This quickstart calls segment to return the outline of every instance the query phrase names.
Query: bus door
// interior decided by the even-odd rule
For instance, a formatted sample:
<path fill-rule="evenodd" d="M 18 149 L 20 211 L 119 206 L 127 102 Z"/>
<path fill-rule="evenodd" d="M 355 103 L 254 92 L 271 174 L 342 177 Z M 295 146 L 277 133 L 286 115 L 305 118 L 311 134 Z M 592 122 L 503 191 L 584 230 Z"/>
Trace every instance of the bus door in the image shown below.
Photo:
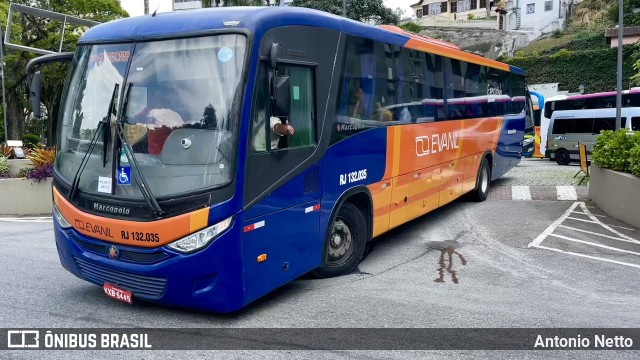
<path fill-rule="evenodd" d="M 311 28 L 302 28 L 294 30 L 272 29 L 265 37 L 261 45 L 261 59 L 256 80 L 252 110 L 249 150 L 245 167 L 244 203 L 245 203 L 242 246 L 244 266 L 245 301 L 250 301 L 316 268 L 319 264 L 321 247 L 320 212 L 322 168 L 321 153 L 318 149 L 321 128 L 318 114 L 323 115 L 326 102 L 320 95 L 329 91 L 333 60 L 335 55 L 325 49 L 336 49 L 338 35 L 327 30 L 315 31 Z M 272 96 L 281 97 L 279 90 L 273 90 L 286 85 L 289 90 L 290 108 L 287 115 L 279 113 L 278 106 Z M 281 136 L 274 131 L 274 121 L 291 125 L 294 131 L 292 136 Z M 270 53 L 277 53 L 277 65 L 274 72 Z"/>

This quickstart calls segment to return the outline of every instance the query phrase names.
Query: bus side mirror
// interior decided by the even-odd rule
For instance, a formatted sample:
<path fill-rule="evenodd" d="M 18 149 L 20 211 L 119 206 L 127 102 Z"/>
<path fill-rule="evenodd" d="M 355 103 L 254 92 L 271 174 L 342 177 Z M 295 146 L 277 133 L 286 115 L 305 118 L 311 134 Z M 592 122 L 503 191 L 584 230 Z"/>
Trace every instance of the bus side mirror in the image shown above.
<path fill-rule="evenodd" d="M 39 118 L 41 117 L 41 101 L 40 97 L 41 93 L 41 76 L 40 71 L 34 72 L 34 74 L 30 84 L 30 98 L 31 102 L 32 110 L 34 117 Z"/>
<path fill-rule="evenodd" d="M 271 46 L 270 50 L 270 54 L 269 54 L 271 66 L 274 71 L 277 67 L 277 57 L 279 53 L 280 48 L 280 44 L 278 43 L 273 43 Z"/>
<path fill-rule="evenodd" d="M 278 117 L 289 117 L 291 109 L 291 84 L 289 76 L 276 76 L 272 78 L 272 115 Z"/>

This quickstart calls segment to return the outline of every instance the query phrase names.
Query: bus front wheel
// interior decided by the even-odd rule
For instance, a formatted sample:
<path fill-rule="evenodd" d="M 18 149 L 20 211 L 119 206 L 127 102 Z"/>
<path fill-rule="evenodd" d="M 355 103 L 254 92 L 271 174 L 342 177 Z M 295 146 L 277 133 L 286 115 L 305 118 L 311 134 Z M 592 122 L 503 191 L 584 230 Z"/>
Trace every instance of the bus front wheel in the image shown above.
<path fill-rule="evenodd" d="M 556 162 L 560 165 L 568 165 L 571 161 L 570 156 L 567 150 L 565 149 L 558 149 L 555 154 L 555 158 Z"/>
<path fill-rule="evenodd" d="M 366 246 L 368 234 L 366 221 L 362 213 L 358 207 L 349 202 L 345 202 L 341 207 L 328 230 L 323 249 L 323 258 L 321 266 L 312 272 L 314 275 L 321 278 L 325 278 L 343 275 L 352 272 L 362 259 Z"/>

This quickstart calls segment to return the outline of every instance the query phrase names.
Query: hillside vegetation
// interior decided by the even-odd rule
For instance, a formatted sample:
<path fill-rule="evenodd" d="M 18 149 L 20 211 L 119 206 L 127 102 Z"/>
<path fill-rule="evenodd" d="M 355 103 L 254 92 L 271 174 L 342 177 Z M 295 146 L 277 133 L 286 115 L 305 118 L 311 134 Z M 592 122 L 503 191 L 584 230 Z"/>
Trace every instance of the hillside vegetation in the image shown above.
<path fill-rule="evenodd" d="M 501 60 L 515 66 L 523 68 L 527 74 L 529 84 L 548 83 L 559 83 L 560 90 L 576 92 L 581 84 L 585 86 L 585 92 L 615 91 L 616 79 L 617 49 L 611 49 L 604 36 L 605 29 L 615 27 L 618 11 L 617 2 L 609 0 L 584 0 L 578 5 L 572 18 L 568 21 L 565 31 L 557 32 L 546 38 L 534 42 L 516 52 L 514 57 Z M 637 84 L 633 77 L 637 72 L 633 65 L 640 59 L 640 44 L 624 45 L 623 52 L 623 87 L 627 88 Z M 625 0 L 624 8 L 625 14 L 625 26 L 640 26 L 640 14 L 635 14 L 631 9 L 640 8 L 640 0 Z"/>

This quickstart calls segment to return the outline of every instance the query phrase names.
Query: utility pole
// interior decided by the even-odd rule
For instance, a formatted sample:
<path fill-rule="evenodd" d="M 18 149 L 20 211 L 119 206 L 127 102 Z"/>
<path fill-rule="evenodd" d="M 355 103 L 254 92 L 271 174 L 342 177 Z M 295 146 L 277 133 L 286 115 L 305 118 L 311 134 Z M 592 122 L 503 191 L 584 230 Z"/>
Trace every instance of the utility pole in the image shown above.
<path fill-rule="evenodd" d="M 4 72 L 5 68 L 4 53 L 4 42 L 0 43 L 0 71 L 2 87 L 2 97 L 3 115 L 4 135 L 4 139 L 5 146 L 8 139 L 8 135 L 7 128 L 8 130 L 7 117 L 7 108 L 6 104 L 5 85 L 5 77 Z M 2 26 L 0 21 L 0 35 L 2 32 Z"/>
<path fill-rule="evenodd" d="M 144 15 L 149 14 L 149 0 L 144 0 Z"/>
<path fill-rule="evenodd" d="M 347 17 L 347 8 L 346 6 L 347 0 L 343 0 L 343 17 Z"/>
<path fill-rule="evenodd" d="M 623 0 L 618 0 L 619 11 L 618 13 L 619 19 L 618 32 L 617 67 L 617 83 L 616 106 L 616 124 L 615 128 L 620 129 L 622 125 L 621 119 L 622 97 L 622 69 L 623 47 L 623 35 L 624 31 L 623 18 Z"/>

